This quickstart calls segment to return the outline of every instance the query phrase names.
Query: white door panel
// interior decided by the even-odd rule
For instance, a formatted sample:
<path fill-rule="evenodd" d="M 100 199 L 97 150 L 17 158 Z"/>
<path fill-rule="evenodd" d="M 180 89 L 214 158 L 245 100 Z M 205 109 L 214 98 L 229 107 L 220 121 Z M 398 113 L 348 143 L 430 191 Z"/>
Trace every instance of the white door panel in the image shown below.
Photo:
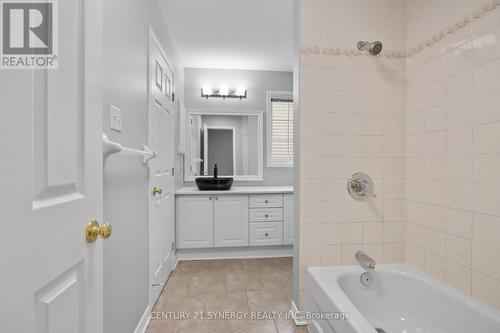
<path fill-rule="evenodd" d="M 213 247 L 213 230 L 214 212 L 213 197 L 201 195 L 199 196 L 182 196 L 177 199 L 177 246 L 179 249 L 186 248 L 204 248 Z"/>
<path fill-rule="evenodd" d="M 174 241 L 174 193 L 175 181 L 173 171 L 175 164 L 174 154 L 175 146 L 175 118 L 173 98 L 173 72 L 158 41 L 151 30 L 150 32 L 149 49 L 149 112 L 149 145 L 159 156 L 149 162 L 149 187 L 150 191 L 149 214 L 149 240 L 150 274 L 150 306 L 155 303 L 172 269 L 174 262 L 172 245 Z M 161 189 L 161 193 L 153 194 L 152 188 Z"/>
<path fill-rule="evenodd" d="M 248 201 L 248 196 L 215 196 L 214 207 L 214 247 L 249 246 L 249 241 L 248 233 L 249 228 Z"/>
<path fill-rule="evenodd" d="M 59 68 L 48 70 L 0 70 L 0 147 L 3 155 L 0 165 L 0 289 L 0 331 L 12 333 L 102 333 L 102 239 L 90 244 L 85 240 L 85 227 L 90 220 L 97 220 L 102 223 L 102 159 L 101 139 L 102 95 L 101 75 L 102 47 L 102 2 L 95 0 L 66 0 L 58 2 L 59 34 Z"/>

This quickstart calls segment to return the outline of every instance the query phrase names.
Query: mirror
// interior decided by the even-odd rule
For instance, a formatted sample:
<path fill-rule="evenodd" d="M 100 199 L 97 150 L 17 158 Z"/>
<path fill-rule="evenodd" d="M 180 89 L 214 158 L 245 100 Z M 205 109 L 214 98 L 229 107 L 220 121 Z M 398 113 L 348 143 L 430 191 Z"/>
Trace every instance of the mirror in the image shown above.
<path fill-rule="evenodd" d="M 219 176 L 232 177 L 237 181 L 258 181 L 263 179 L 263 116 L 261 111 L 224 112 L 195 111 L 191 110 L 187 113 L 186 121 L 187 125 L 186 131 L 188 146 L 185 158 L 185 181 L 193 181 L 197 177 L 206 176 L 212 178 L 215 164 L 217 164 Z"/>

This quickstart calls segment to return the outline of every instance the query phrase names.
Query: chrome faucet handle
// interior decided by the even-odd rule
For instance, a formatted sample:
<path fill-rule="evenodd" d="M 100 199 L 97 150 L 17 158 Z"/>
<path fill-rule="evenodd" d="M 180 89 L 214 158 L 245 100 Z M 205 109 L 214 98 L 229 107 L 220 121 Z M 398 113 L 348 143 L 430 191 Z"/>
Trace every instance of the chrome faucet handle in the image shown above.
<path fill-rule="evenodd" d="M 361 267 L 366 270 L 374 270 L 376 265 L 376 261 L 362 251 L 357 251 L 355 255 L 355 257 Z"/>
<path fill-rule="evenodd" d="M 354 174 L 348 179 L 347 184 L 347 188 L 348 192 L 351 196 L 353 198 L 357 200 L 364 200 L 368 198 L 376 198 L 374 191 L 374 185 L 372 180 L 370 176 L 361 172 L 359 172 Z"/>

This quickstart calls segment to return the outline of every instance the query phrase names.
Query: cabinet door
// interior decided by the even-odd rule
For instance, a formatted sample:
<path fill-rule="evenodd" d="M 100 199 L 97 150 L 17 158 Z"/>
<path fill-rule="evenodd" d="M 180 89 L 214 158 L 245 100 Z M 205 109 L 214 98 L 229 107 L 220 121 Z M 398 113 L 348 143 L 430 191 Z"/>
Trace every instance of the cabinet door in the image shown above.
<path fill-rule="evenodd" d="M 284 197 L 284 209 L 283 207 L 284 213 L 284 234 L 283 243 L 287 245 L 293 245 L 295 237 L 294 224 L 294 196 L 291 194 L 285 194 Z"/>
<path fill-rule="evenodd" d="M 248 235 L 248 196 L 215 196 L 214 207 L 214 239 L 215 247 L 223 247 L 248 246 L 249 242 Z"/>
<path fill-rule="evenodd" d="M 213 247 L 213 223 L 214 213 L 213 196 L 206 196 L 200 195 L 198 196 L 182 196 L 177 199 L 177 248 L 200 248 Z"/>

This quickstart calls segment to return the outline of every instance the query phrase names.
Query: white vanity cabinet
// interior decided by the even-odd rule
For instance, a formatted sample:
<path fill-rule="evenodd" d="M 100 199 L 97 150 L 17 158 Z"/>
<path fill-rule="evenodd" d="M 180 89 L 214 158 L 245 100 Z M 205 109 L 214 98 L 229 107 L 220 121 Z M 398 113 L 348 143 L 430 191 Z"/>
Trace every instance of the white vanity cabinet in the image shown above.
<path fill-rule="evenodd" d="M 213 211 L 213 196 L 185 196 L 177 198 L 177 234 L 176 248 L 204 248 L 213 246 L 213 230 L 214 225 L 213 220 L 214 216 Z"/>
<path fill-rule="evenodd" d="M 214 196 L 214 247 L 223 247 L 248 246 L 249 242 L 248 235 L 248 200 L 247 196 L 235 195 L 233 196 Z"/>
<path fill-rule="evenodd" d="M 177 242 L 176 247 L 180 249 L 188 248 L 226 247 L 241 246 L 248 246 L 248 197 L 239 195 L 231 196 L 209 195 L 201 195 L 197 196 L 182 196 L 177 199 Z"/>
<path fill-rule="evenodd" d="M 278 245 L 288 245 L 293 244 L 294 233 L 293 226 L 293 196 L 291 188 L 287 188 L 281 193 L 263 193 L 247 190 L 232 190 L 228 192 L 204 192 L 194 189 L 184 188 L 177 192 L 176 232 L 177 236 L 176 248 L 181 249 L 204 248 L 219 248 Z"/>

